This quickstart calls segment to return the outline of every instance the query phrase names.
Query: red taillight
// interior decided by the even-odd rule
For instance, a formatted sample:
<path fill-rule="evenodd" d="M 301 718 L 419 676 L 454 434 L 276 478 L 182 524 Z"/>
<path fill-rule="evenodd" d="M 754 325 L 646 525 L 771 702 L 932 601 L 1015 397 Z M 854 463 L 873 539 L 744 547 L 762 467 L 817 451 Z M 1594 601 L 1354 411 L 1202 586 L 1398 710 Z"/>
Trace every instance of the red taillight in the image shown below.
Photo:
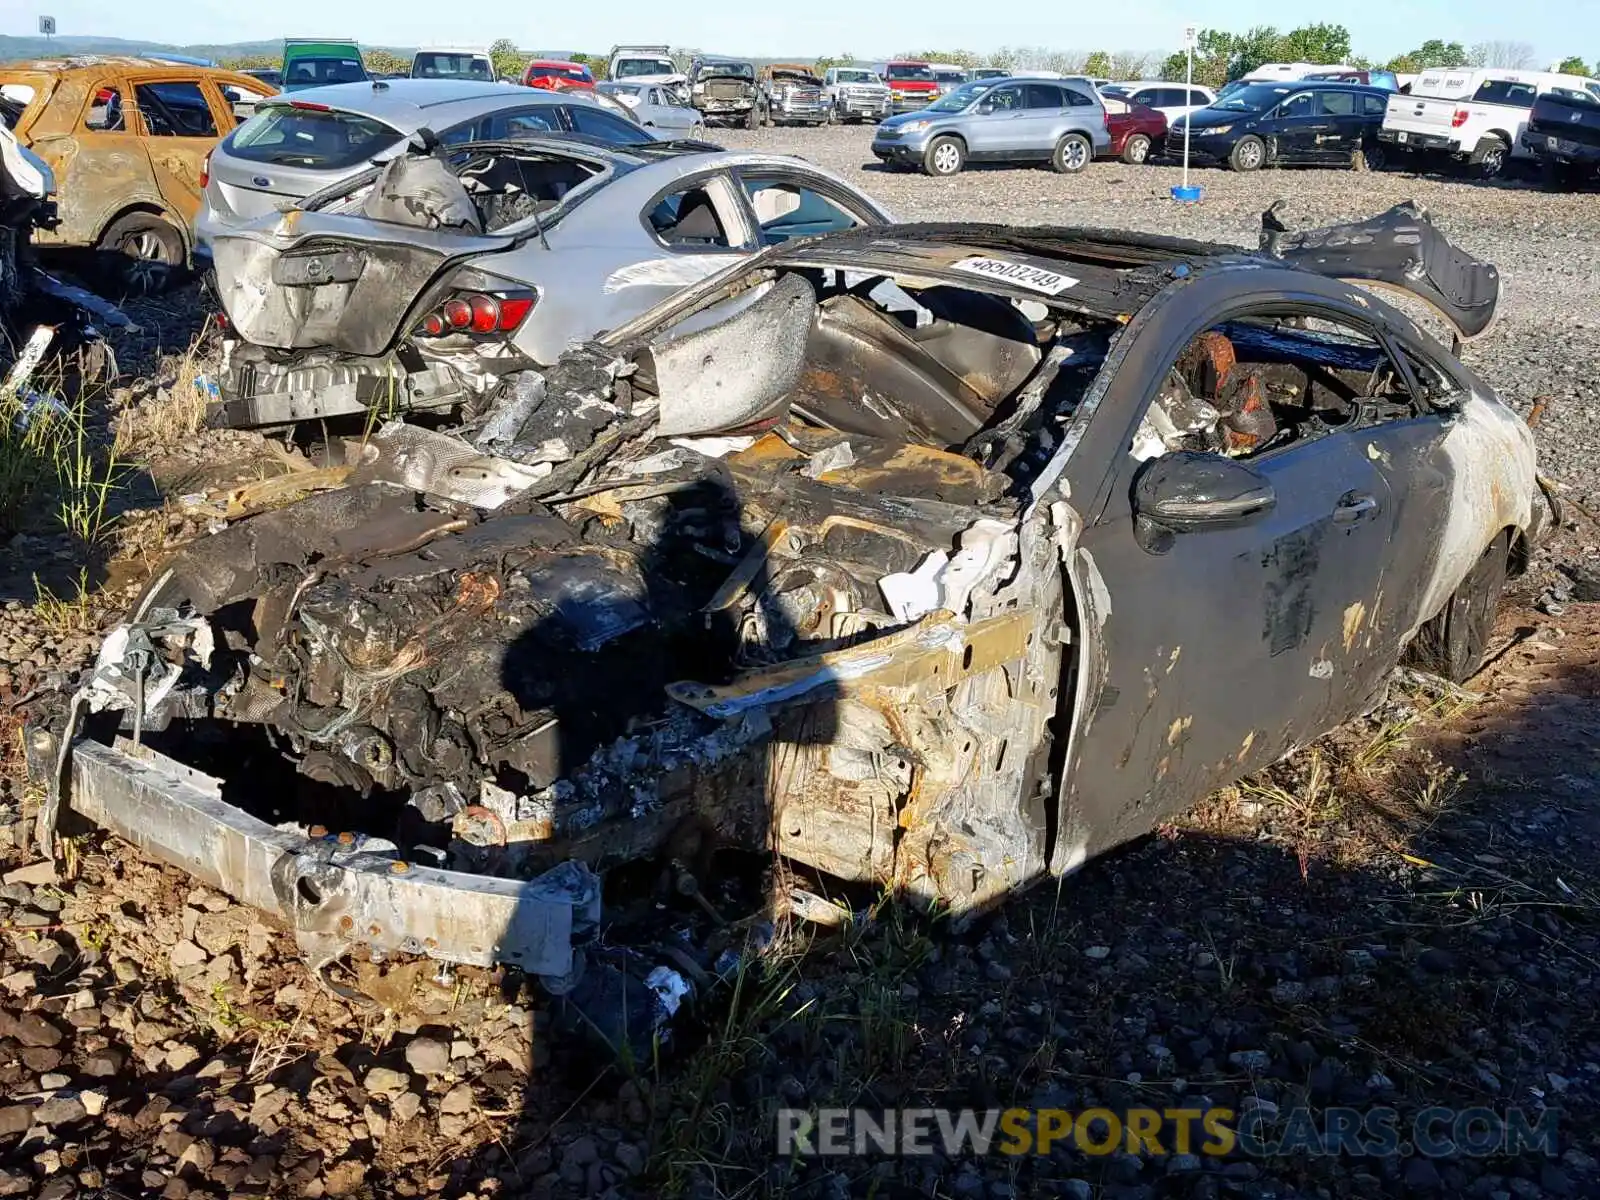
<path fill-rule="evenodd" d="M 329 105 L 314 102 L 300 101 L 290 101 L 290 107 L 298 110 L 309 111 L 327 112 L 332 111 Z"/>
<path fill-rule="evenodd" d="M 534 306 L 536 298 L 532 293 L 497 295 L 486 293 L 473 293 L 448 299 L 436 310 L 427 314 L 416 328 L 416 335 L 433 337 L 464 331 L 475 333 L 512 332 L 520 326 Z"/>
<path fill-rule="evenodd" d="M 532 296 L 503 297 L 499 303 L 499 330 L 512 331 L 519 327 L 534 305 Z"/>
<path fill-rule="evenodd" d="M 471 296 L 468 302 L 471 312 L 471 322 L 470 327 L 474 332 L 485 333 L 495 330 L 499 323 L 500 311 L 498 302 L 492 297 L 481 294 Z"/>
<path fill-rule="evenodd" d="M 1465 109 L 1458 109 L 1454 111 L 1451 122 L 1452 128 L 1459 128 L 1464 125 L 1469 118 L 1469 111 Z"/>
<path fill-rule="evenodd" d="M 209 179 L 209 163 L 211 155 L 209 150 L 204 157 L 199 174 L 199 185 L 202 190 L 208 185 Z"/>

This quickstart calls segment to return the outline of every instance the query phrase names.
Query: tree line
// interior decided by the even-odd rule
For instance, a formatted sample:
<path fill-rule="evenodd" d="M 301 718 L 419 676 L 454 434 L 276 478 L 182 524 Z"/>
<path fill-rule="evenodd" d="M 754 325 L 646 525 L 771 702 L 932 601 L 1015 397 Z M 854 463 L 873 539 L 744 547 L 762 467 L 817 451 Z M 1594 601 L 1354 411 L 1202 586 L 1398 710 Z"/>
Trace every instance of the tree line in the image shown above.
<path fill-rule="evenodd" d="M 1305 62 L 1415 73 L 1431 68 L 1460 66 L 1538 69 L 1541 65 L 1531 44 L 1517 41 L 1489 41 L 1466 46 L 1456 40 L 1428 39 L 1412 50 L 1382 62 L 1353 53 L 1349 31 L 1341 24 L 1316 23 L 1281 32 L 1274 26 L 1258 26 L 1241 33 L 1206 28 L 1198 34 L 1194 54 L 1194 81 L 1216 87 L 1269 62 Z M 1182 50 L 1166 56 L 1148 52 L 1095 50 L 1079 51 L 1033 46 L 1007 46 L 986 53 L 959 49 L 906 51 L 894 57 L 975 67 L 994 67 L 1010 71 L 1047 70 L 1062 74 L 1119 79 L 1159 78 L 1183 80 L 1188 58 Z M 535 52 L 518 49 L 513 39 L 496 40 L 488 49 L 498 75 L 519 78 Z M 369 72 L 385 74 L 408 71 L 411 57 L 393 50 L 377 48 L 362 51 Z M 1563 73 L 1600 76 L 1600 59 L 1592 65 L 1574 54 L 1554 67 Z M 575 54 L 572 59 L 589 67 L 597 79 L 604 78 L 608 62 L 604 55 Z M 862 61 L 848 53 L 818 57 L 814 65 L 819 74 L 834 66 Z M 263 55 L 223 62 L 230 68 L 278 66 L 276 58 Z M 670 53 L 683 70 L 698 50 L 681 48 Z"/>

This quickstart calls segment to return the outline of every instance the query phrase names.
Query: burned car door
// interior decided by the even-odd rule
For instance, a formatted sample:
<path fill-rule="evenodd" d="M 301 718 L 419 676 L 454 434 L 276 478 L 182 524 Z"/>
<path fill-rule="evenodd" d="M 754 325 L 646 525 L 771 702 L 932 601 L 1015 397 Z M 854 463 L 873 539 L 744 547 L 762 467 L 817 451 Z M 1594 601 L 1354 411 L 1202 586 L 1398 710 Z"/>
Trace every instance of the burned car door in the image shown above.
<path fill-rule="evenodd" d="M 167 206 L 187 223 L 192 221 L 198 208 L 201 189 L 200 178 L 205 158 L 220 136 L 211 101 L 199 82 L 193 78 L 143 79 L 133 80 L 133 100 L 147 137 L 146 144 L 157 187 Z"/>
<path fill-rule="evenodd" d="M 1120 364 L 1090 424 L 1102 426 L 1074 457 L 1067 481 L 1086 523 L 1075 552 L 1088 664 L 1068 774 L 1061 852 L 1071 861 L 1148 830 L 1155 821 L 1333 726 L 1359 708 L 1396 661 L 1400 631 L 1373 638 L 1369 625 L 1394 555 L 1396 505 L 1365 431 L 1411 412 L 1363 379 L 1393 387 L 1386 354 L 1377 343 L 1301 329 L 1313 312 L 1360 329 L 1359 310 L 1347 302 L 1342 312 L 1323 297 L 1291 299 L 1227 295 L 1210 279 L 1183 289 L 1184 304 L 1154 304 L 1127 333 Z"/>

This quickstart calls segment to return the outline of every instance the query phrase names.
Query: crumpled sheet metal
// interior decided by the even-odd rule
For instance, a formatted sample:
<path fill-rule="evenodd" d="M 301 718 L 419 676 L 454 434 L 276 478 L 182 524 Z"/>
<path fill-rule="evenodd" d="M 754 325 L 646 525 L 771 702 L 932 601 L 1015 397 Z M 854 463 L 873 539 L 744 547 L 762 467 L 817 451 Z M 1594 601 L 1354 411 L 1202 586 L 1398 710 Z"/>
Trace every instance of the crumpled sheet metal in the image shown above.
<path fill-rule="evenodd" d="M 646 352 L 661 404 L 656 433 L 661 438 L 719 433 L 739 429 L 776 414 L 799 382 L 816 304 L 815 292 L 802 276 L 788 276 L 750 306 L 740 318 L 651 345 Z"/>
<path fill-rule="evenodd" d="M 417 955 L 473 966 L 513 965 L 535 975 L 562 978 L 574 969 L 574 942 L 587 939 L 599 922 L 600 879 L 582 863 L 566 862 L 528 881 L 441 871 L 394 858 L 352 833 L 316 838 L 266 824 L 223 800 L 220 781 L 122 738 L 113 747 L 82 739 L 73 746 L 67 808 L 130 841 L 147 856 L 178 866 L 203 882 L 283 920 L 293 930 L 301 951 L 314 968 L 356 949 Z"/>
<path fill-rule="evenodd" d="M 844 695 L 864 686 L 907 687 L 924 680 L 937 680 L 944 688 L 952 687 L 968 676 L 985 672 L 1021 656 L 1034 623 L 1034 614 L 1015 611 L 969 624 L 940 609 L 911 625 L 859 645 L 793 660 L 766 670 L 750 672 L 724 686 L 689 681 L 670 684 L 667 691 L 677 700 L 721 720 L 753 710 Z"/>
<path fill-rule="evenodd" d="M 461 438 L 394 420 L 371 437 L 347 443 L 346 455 L 353 468 L 349 478 L 350 485 L 384 481 L 488 510 L 496 509 L 552 471 L 549 464 L 528 467 L 478 450 Z"/>

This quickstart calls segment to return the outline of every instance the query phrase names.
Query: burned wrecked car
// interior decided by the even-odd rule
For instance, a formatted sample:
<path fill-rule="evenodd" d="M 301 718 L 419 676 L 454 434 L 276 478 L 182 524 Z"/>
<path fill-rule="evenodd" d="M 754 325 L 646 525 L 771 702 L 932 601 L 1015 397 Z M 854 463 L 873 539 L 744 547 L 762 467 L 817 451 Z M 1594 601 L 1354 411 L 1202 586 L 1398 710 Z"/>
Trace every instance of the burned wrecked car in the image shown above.
<path fill-rule="evenodd" d="M 767 121 L 766 96 L 758 83 L 755 65 L 748 61 L 702 55 L 692 61 L 688 72 L 687 83 L 691 105 L 702 113 L 707 125 L 739 126 L 754 129 Z"/>
<path fill-rule="evenodd" d="M 192 246 L 192 225 L 206 176 L 206 157 L 220 138 L 253 112 L 253 105 L 275 89 L 251 76 L 211 68 L 143 58 L 88 56 L 0 65 L 0 114 L 22 142 L 51 166 L 59 189 L 59 221 L 38 238 L 40 246 L 85 248 L 172 268 L 187 263 Z M 133 281 L 143 287 L 160 278 L 160 273 L 136 268 Z"/>
<path fill-rule="evenodd" d="M 285 920 L 316 964 L 357 949 L 522 966 L 561 992 L 590 956 L 623 935 L 602 903 L 602 876 L 642 863 L 669 881 L 669 896 L 706 895 L 731 850 L 776 855 L 795 876 L 776 899 L 807 916 L 822 880 L 854 881 L 965 916 L 1088 860 L 1360 711 L 1408 652 L 1457 679 L 1477 665 L 1500 589 L 1546 523 L 1529 430 L 1461 362 L 1353 277 L 1422 296 L 1470 336 L 1488 327 L 1498 290 L 1495 270 L 1454 250 L 1418 210 L 1402 207 L 1360 226 L 1298 234 L 1269 229 L 1261 253 L 1129 233 L 948 224 L 853 231 L 769 249 L 507 386 L 472 424 L 451 434 L 396 423 L 350 442 L 340 487 L 239 521 L 177 554 L 108 639 L 70 714 L 30 728 L 28 753 L 54 798 L 38 827 L 46 851 L 58 824 L 82 816 Z"/>
<path fill-rule="evenodd" d="M 475 143 L 443 149 L 420 147 L 306 200 L 299 209 L 264 216 L 216 234 L 213 246 L 219 294 L 232 326 L 220 379 L 219 423 L 242 427 L 277 426 L 368 411 L 472 415 L 514 374 L 554 362 L 568 345 L 625 322 L 679 290 L 762 248 L 802 236 L 890 222 L 886 210 L 840 178 L 794 157 L 749 152 L 729 153 L 700 142 L 647 143 L 622 148 L 528 135 L 514 141 Z"/>

